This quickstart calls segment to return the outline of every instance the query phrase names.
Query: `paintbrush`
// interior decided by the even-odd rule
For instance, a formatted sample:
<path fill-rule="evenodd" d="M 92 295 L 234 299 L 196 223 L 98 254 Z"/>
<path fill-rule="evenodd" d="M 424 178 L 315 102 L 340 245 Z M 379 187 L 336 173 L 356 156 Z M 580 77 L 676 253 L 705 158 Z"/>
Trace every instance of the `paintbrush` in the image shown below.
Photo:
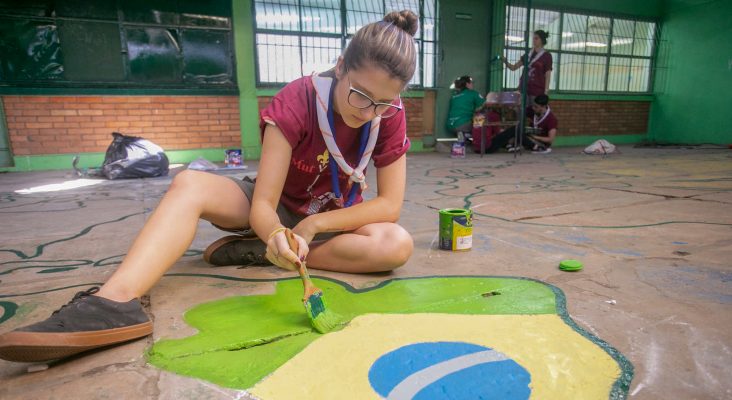
<path fill-rule="evenodd" d="M 323 295 L 323 291 L 315 286 L 311 280 L 308 273 L 305 260 L 301 260 L 298 266 L 298 272 L 302 280 L 304 289 L 303 302 L 309 318 L 313 327 L 320 333 L 326 333 L 338 326 L 341 319 L 339 315 L 327 309 Z M 290 248 L 297 256 L 299 248 L 299 245 L 295 238 L 294 234 L 289 228 L 285 232 Z"/>

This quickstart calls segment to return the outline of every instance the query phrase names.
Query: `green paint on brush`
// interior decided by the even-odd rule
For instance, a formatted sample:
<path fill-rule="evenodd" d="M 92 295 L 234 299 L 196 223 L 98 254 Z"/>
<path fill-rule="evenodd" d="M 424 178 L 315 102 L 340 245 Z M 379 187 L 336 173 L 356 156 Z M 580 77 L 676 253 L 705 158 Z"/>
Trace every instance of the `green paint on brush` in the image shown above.
<path fill-rule="evenodd" d="M 198 334 L 182 339 L 163 339 L 154 344 L 148 354 L 148 361 L 156 366 L 179 374 L 201 378 L 226 387 L 244 389 L 249 388 L 289 360 L 321 335 L 314 331 L 307 314 L 302 312 L 302 284 L 299 278 L 276 281 L 275 294 L 233 297 L 196 306 L 184 314 L 184 321 L 197 330 Z M 338 281 L 314 278 L 314 282 L 328 298 L 328 313 L 339 317 L 336 322 L 326 313 L 321 323 L 339 327 L 357 316 L 372 313 L 523 314 L 556 314 L 555 294 L 550 287 L 542 283 L 524 279 L 481 277 L 428 277 L 385 281 L 372 288 L 357 289 Z M 258 280 L 214 275 L 196 274 L 200 276 L 247 282 Z M 497 292 L 501 295 L 483 297 L 488 292 Z"/>
<path fill-rule="evenodd" d="M 327 309 L 322 293 L 323 292 L 317 292 L 309 297 L 307 301 L 304 302 L 307 313 L 310 317 L 312 326 L 320 333 L 324 334 L 344 325 L 346 322 L 342 320 L 341 316 Z"/>

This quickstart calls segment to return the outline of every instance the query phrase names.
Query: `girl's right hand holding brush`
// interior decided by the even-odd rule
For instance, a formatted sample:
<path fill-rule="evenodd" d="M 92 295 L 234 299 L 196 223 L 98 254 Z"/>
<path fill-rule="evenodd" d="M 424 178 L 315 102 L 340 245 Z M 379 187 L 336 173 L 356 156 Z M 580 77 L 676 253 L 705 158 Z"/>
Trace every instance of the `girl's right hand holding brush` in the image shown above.
<path fill-rule="evenodd" d="M 286 228 L 282 227 L 273 231 L 268 238 L 267 245 L 266 258 L 274 264 L 284 269 L 293 271 L 297 271 L 299 264 L 308 256 L 309 248 L 307 242 L 301 237 L 295 234 L 294 236 L 299 248 L 295 251 L 289 246 L 286 234 Z"/>

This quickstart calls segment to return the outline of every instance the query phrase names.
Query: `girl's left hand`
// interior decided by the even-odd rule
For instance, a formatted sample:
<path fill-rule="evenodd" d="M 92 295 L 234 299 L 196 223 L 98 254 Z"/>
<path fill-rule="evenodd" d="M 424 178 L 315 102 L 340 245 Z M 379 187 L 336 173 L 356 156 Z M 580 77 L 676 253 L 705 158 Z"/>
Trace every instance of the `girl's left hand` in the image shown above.
<path fill-rule="evenodd" d="M 318 233 L 315 229 L 313 225 L 313 216 L 309 216 L 304 219 L 293 228 L 292 230 L 295 234 L 303 239 L 308 246 L 311 243 L 315 235 Z"/>

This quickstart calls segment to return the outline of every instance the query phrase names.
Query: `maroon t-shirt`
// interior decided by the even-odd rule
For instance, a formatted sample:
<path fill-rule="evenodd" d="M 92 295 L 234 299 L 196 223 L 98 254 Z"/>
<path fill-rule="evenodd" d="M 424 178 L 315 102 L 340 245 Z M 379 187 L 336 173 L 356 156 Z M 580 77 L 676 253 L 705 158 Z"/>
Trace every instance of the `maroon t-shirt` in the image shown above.
<path fill-rule="evenodd" d="M 290 83 L 277 93 L 268 107 L 260 113 L 260 130 L 263 138 L 266 125 L 271 122 L 280 129 L 292 148 L 292 158 L 280 201 L 288 209 L 296 214 L 304 216 L 339 208 L 332 190 L 329 156 L 317 119 L 315 90 L 310 76 L 306 76 Z M 407 152 L 410 143 L 406 135 L 406 121 L 404 109 L 392 117 L 381 120 L 379 134 L 373 154 L 372 159 L 376 168 L 388 166 Z M 346 125 L 339 113 L 334 113 L 336 142 L 347 163 L 353 167 L 357 166 L 361 128 L 352 128 Z M 347 197 L 348 177 L 338 168 L 340 188 L 342 195 Z M 353 204 L 360 203 L 363 199 L 359 193 Z"/>
<path fill-rule="evenodd" d="M 548 115 L 534 127 L 541 130 L 540 136 L 547 136 L 550 130 L 558 128 L 558 121 L 555 116 L 553 112 L 549 112 L 549 115 Z M 527 118 L 530 118 L 531 124 L 533 127 L 534 123 L 534 112 L 532 108 L 527 111 Z M 537 120 L 541 120 L 541 117 L 537 117 Z"/>
<path fill-rule="evenodd" d="M 529 78 L 527 88 L 527 93 L 531 96 L 537 96 L 546 93 L 546 73 L 552 70 L 553 64 L 553 59 L 551 54 L 545 50 L 543 54 L 529 66 Z M 528 61 L 531 62 L 536 53 L 533 49 L 529 56 Z M 521 90 L 524 77 L 522 73 L 518 89 Z"/>

